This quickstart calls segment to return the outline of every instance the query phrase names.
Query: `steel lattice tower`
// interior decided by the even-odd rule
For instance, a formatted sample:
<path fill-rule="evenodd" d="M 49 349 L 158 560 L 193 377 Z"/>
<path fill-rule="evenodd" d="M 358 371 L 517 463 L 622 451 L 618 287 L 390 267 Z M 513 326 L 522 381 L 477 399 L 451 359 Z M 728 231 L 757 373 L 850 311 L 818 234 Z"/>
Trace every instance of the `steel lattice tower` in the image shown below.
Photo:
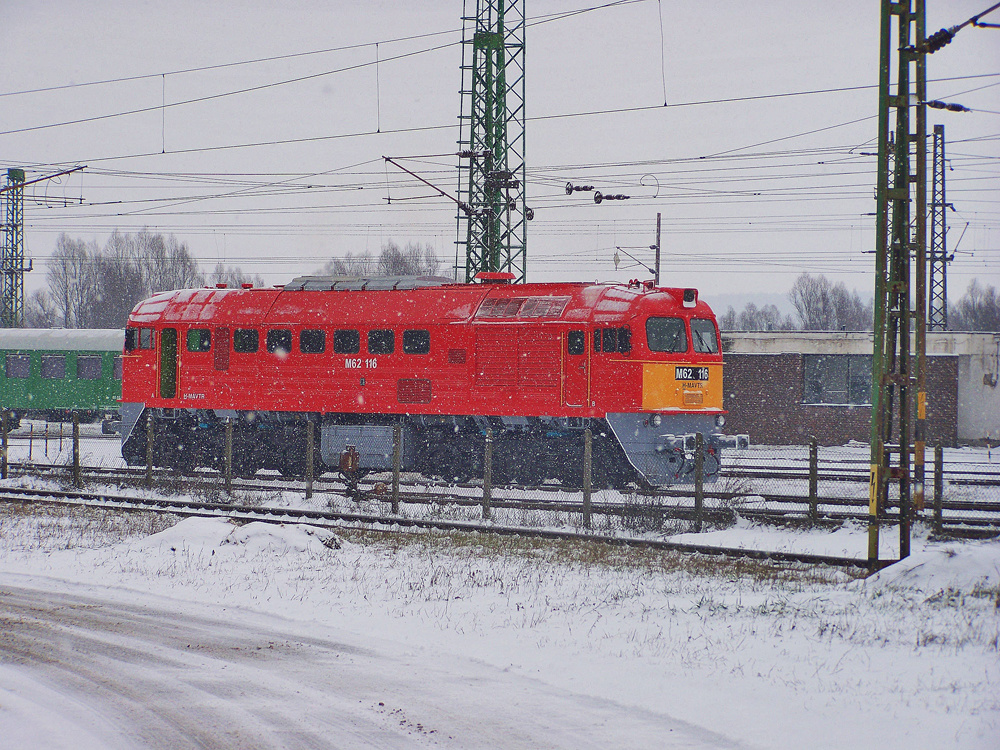
<path fill-rule="evenodd" d="M 879 525 L 891 500 L 890 485 L 896 485 L 899 508 L 900 558 L 910 555 L 910 524 L 913 506 L 922 507 L 924 491 L 924 433 L 926 409 L 926 75 L 925 55 L 916 49 L 925 39 L 924 0 L 881 1 L 879 108 L 874 337 L 872 375 L 871 461 L 869 519 L 869 565 L 877 567 L 879 556 Z M 890 74 L 892 55 L 896 53 L 896 82 L 892 87 Z"/>
<path fill-rule="evenodd" d="M 947 330 L 948 321 L 947 284 L 947 264 L 951 260 L 947 252 L 947 232 L 946 209 L 950 207 L 946 201 L 945 180 L 945 156 L 944 125 L 938 124 L 934 126 L 932 161 L 932 198 L 930 208 L 930 247 L 929 258 L 930 262 L 929 285 L 929 330 Z"/>
<path fill-rule="evenodd" d="M 24 303 L 23 280 L 24 270 L 23 227 L 23 185 L 25 181 L 25 172 L 20 169 L 7 169 L 7 183 L 0 195 L 0 203 L 3 220 L 2 235 L 2 255 L 0 261 L 0 271 L 2 271 L 2 288 L 0 292 L 0 328 L 14 328 L 23 326 L 23 307 Z"/>
<path fill-rule="evenodd" d="M 459 195 L 466 205 L 459 205 L 456 274 L 458 278 L 464 246 L 465 281 L 470 281 L 481 271 L 514 273 L 515 282 L 524 282 L 526 270 L 526 223 L 530 214 L 525 205 L 524 56 L 524 14 L 522 0 L 465 0 L 463 11 L 462 107 L 459 114 L 461 130 L 459 143 L 462 159 L 459 171 Z M 467 8 L 475 3 L 475 15 L 470 15 Z"/>

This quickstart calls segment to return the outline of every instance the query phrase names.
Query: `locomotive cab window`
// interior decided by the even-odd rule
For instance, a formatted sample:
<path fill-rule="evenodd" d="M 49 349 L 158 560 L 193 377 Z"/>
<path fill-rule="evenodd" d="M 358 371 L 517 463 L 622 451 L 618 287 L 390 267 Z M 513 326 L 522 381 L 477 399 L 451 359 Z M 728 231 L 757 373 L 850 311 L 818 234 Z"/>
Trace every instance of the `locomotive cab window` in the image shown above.
<path fill-rule="evenodd" d="M 155 348 L 155 331 L 151 328 L 141 328 L 139 331 L 139 349 L 144 350 L 151 350 Z"/>
<path fill-rule="evenodd" d="M 138 348 L 138 329 L 133 327 L 127 327 L 125 333 L 124 351 L 133 351 Z"/>
<path fill-rule="evenodd" d="M 41 377 L 44 379 L 64 379 L 66 375 L 66 358 L 62 355 L 48 355 L 41 358 Z"/>
<path fill-rule="evenodd" d="M 236 329 L 233 333 L 233 350 L 238 353 L 254 353 L 258 351 L 259 347 L 259 332 L 254 329 Z"/>
<path fill-rule="evenodd" d="M 377 329 L 375 330 L 370 330 L 367 335 L 367 346 L 369 354 L 392 354 L 394 351 L 394 331 L 390 329 Z"/>
<path fill-rule="evenodd" d="M 688 351 L 688 346 L 685 323 L 683 319 L 677 318 L 651 317 L 646 322 L 647 343 L 650 351 L 664 353 L 682 353 Z"/>
<path fill-rule="evenodd" d="M 190 329 L 187 333 L 186 340 L 188 352 L 208 352 L 211 348 L 211 335 L 209 329 Z"/>
<path fill-rule="evenodd" d="M 700 353 L 718 353 L 718 338 L 715 324 L 712 320 L 706 319 L 692 319 L 690 322 L 691 334 L 694 351 Z"/>
<path fill-rule="evenodd" d="M 77 378 L 84 380 L 98 380 L 101 378 L 102 364 L 101 356 L 87 355 L 78 355 L 77 360 Z"/>
<path fill-rule="evenodd" d="M 360 352 L 360 334 L 358 330 L 352 329 L 340 329 L 334 331 L 334 353 L 339 354 L 356 354 Z"/>
<path fill-rule="evenodd" d="M 430 350 L 430 331 L 421 329 L 412 329 L 403 331 L 403 352 L 407 354 L 428 354 Z"/>
<path fill-rule="evenodd" d="M 326 348 L 326 334 L 324 330 L 307 329 L 300 332 L 300 349 L 301 353 L 316 354 L 324 353 Z"/>
<path fill-rule="evenodd" d="M 6 354 L 5 373 L 7 378 L 26 379 L 30 377 L 30 355 Z"/>
<path fill-rule="evenodd" d="M 568 331 L 567 341 L 568 353 L 571 355 L 579 355 L 585 353 L 585 343 L 586 339 L 585 332 L 581 330 Z"/>

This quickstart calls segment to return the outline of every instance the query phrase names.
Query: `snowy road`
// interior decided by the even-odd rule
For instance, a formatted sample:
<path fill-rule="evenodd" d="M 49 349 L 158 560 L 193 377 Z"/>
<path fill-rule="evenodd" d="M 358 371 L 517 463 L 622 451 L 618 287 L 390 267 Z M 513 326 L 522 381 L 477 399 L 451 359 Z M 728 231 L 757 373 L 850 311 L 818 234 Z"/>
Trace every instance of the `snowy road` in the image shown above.
<path fill-rule="evenodd" d="M 0 590 L 0 728 L 4 748 L 291 748 L 620 748 L 624 737 L 629 748 L 740 748 L 740 743 L 669 717 L 572 693 L 471 660 L 379 641 L 365 642 L 322 625 L 287 621 L 244 610 L 170 601 L 133 592 L 9 575 Z"/>

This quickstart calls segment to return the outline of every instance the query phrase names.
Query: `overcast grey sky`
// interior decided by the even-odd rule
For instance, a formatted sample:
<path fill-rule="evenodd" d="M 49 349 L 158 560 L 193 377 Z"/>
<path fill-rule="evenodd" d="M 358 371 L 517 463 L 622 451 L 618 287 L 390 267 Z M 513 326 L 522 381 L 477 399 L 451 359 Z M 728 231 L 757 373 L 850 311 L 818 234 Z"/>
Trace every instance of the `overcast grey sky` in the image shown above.
<path fill-rule="evenodd" d="M 279 283 L 316 269 L 331 256 L 378 250 L 385 241 L 430 243 L 450 267 L 456 234 L 454 205 L 383 162 L 381 156 L 416 157 L 403 163 L 454 194 L 460 75 L 461 0 L 356 2 L 303 0 L 234 3 L 14 1 L 0 4 L 5 60 L 0 72 L 0 168 L 24 167 L 32 177 L 85 163 L 86 171 L 26 190 L 26 248 L 37 269 L 25 279 L 28 291 L 43 285 L 45 265 L 60 232 L 103 244 L 111 230 L 169 232 L 188 244 L 206 272 L 221 260 Z M 527 0 L 527 148 L 529 204 L 537 214 L 528 231 L 529 280 L 625 279 L 647 275 L 624 255 L 617 271 L 612 260 L 617 246 L 651 264 L 656 212 L 663 213 L 663 281 L 700 287 L 704 296 L 785 291 L 800 272 L 826 273 L 868 294 L 872 281 L 874 163 L 879 3 L 875 0 L 832 3 L 636 0 L 562 18 L 552 14 L 606 5 L 598 0 Z M 969 223 L 950 274 L 953 299 L 975 274 L 996 284 L 1000 266 L 1000 30 L 969 28 L 929 60 L 929 96 L 973 107 L 974 113 L 930 112 L 929 124 L 944 123 L 948 140 L 951 246 Z M 928 1 L 928 32 L 965 20 L 990 4 L 984 0 Z M 595 205 L 588 194 L 564 195 L 567 180 L 633 196 L 630 201 Z"/>

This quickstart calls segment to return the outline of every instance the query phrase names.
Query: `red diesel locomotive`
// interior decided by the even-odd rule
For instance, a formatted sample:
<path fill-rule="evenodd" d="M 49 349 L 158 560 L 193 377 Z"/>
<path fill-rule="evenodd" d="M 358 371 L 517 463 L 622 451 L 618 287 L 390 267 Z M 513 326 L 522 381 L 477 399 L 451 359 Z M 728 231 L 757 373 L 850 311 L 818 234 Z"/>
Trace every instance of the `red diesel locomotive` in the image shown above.
<path fill-rule="evenodd" d="M 706 477 L 718 473 L 720 449 L 746 440 L 722 435 L 722 358 L 715 316 L 693 289 L 653 288 L 652 284 L 553 283 L 510 285 L 505 274 L 483 274 L 483 283 L 463 284 L 434 277 L 301 277 L 279 288 L 204 288 L 161 293 L 136 305 L 127 323 L 123 369 L 122 452 L 129 464 L 146 463 L 147 422 L 152 421 L 154 463 L 184 470 L 223 466 L 226 421 L 234 422 L 233 470 L 245 477 L 264 467 L 292 475 L 304 473 L 306 423 L 312 420 L 319 437 L 316 448 L 319 470 L 337 470 L 346 451 L 358 455 L 362 472 L 392 468 L 394 425 L 401 425 L 403 469 L 451 479 L 481 476 L 484 436 L 490 427 L 494 437 L 493 475 L 496 482 L 580 481 L 584 428 L 593 430 L 593 473 L 598 484 L 666 484 L 691 481 L 694 433 L 704 433 Z"/>

